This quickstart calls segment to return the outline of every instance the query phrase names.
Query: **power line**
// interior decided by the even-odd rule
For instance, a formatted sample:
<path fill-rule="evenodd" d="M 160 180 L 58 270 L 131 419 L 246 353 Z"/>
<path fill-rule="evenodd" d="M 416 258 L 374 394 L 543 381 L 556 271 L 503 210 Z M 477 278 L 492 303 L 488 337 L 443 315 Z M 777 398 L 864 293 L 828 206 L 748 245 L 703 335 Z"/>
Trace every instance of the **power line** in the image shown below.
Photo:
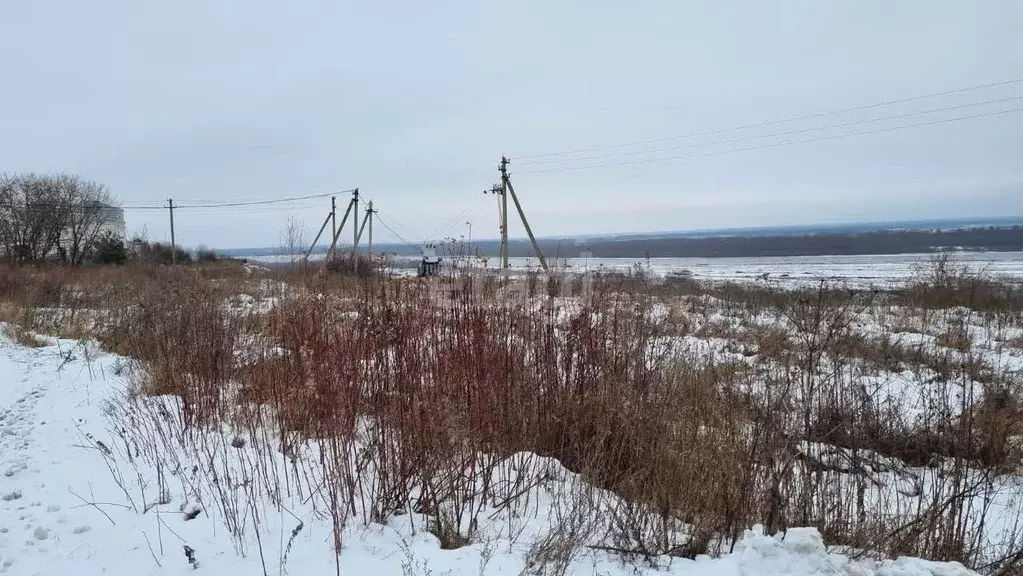
<path fill-rule="evenodd" d="M 0 206 L 14 209 L 27 210 L 62 208 L 69 210 L 85 211 L 86 210 L 96 210 L 96 207 L 85 206 L 80 203 L 58 202 L 34 202 L 30 201 L 26 203 L 14 201 L 2 201 Z M 166 210 L 168 207 L 164 205 L 122 207 L 111 205 L 105 209 L 132 210 Z"/>
<path fill-rule="evenodd" d="M 421 248 L 408 242 L 404 238 L 385 223 L 382 218 L 381 219 L 378 212 L 376 216 L 377 221 L 382 225 L 402 242 L 407 246 L 416 250 Z"/>
<path fill-rule="evenodd" d="M 400 222 L 396 220 L 394 220 L 395 225 L 405 231 L 409 235 L 415 238 L 421 243 L 427 243 L 425 239 Z"/>
<path fill-rule="evenodd" d="M 727 132 L 768 126 L 805 120 L 887 106 L 914 101 L 1002 86 L 1023 82 L 1023 78 L 1014 78 L 990 83 L 902 98 L 847 108 L 832 110 L 756 123 L 707 131 L 626 143 L 604 145 L 565 151 L 526 155 L 518 155 L 516 159 L 527 159 L 574 154 L 664 142 L 675 140 L 718 134 Z"/>
<path fill-rule="evenodd" d="M 730 139 L 696 143 L 680 146 L 647 150 L 639 150 L 583 157 L 540 160 L 518 164 L 522 166 L 528 166 L 603 159 L 688 149 L 784 136 L 886 121 L 910 117 L 1006 102 L 1023 99 L 1023 95 L 1008 97 L 977 102 L 881 117 L 865 119 L 816 127 L 812 127 L 760 135 L 754 135 Z"/>
<path fill-rule="evenodd" d="M 533 174 L 603 168 L 677 160 L 714 155 L 748 151 L 843 138 L 905 129 L 999 115 L 1023 111 L 1023 107 L 1005 110 L 918 123 L 842 134 L 830 135 L 812 138 L 782 142 L 736 149 L 706 152 L 702 153 L 661 158 L 645 159 L 616 163 L 571 167 L 519 172 L 519 174 Z"/>
<path fill-rule="evenodd" d="M 407 246 L 416 250 L 421 250 L 420 246 L 409 242 L 392 228 L 385 223 L 380 216 L 380 210 L 376 206 L 376 202 L 374 198 L 360 191 L 360 199 L 374 203 L 374 220 L 379 222 L 383 226 L 403 243 Z M 419 240 L 420 244 L 428 243 L 423 238 L 397 220 L 391 220 L 397 227 L 403 230 L 409 235 Z"/>
<path fill-rule="evenodd" d="M 246 206 L 272 204 L 291 202 L 295 201 L 329 197 L 334 195 L 354 192 L 354 189 L 337 192 L 332 192 L 305 196 L 266 200 L 246 201 L 217 203 L 203 204 L 188 204 L 179 206 L 175 206 L 175 209 L 182 208 L 222 208 Z"/>
<path fill-rule="evenodd" d="M 190 213 L 190 217 L 208 217 L 206 216 L 219 217 L 241 215 L 272 214 L 286 214 L 292 212 L 296 212 L 300 213 L 325 210 L 323 206 L 312 206 L 307 205 L 303 206 L 272 207 L 266 206 L 236 208 L 228 210 L 212 210 L 208 211 L 194 210 Z M 176 203 L 173 209 L 178 210 Z"/>
<path fill-rule="evenodd" d="M 480 195 L 475 201 L 470 203 L 452 219 L 435 233 L 430 236 L 433 242 L 439 239 L 449 230 L 458 224 L 464 218 L 465 218 L 479 210 L 480 206 L 488 197 L 484 195 Z"/>
<path fill-rule="evenodd" d="M 350 193 L 352 189 L 347 191 L 317 194 L 304 196 L 259 200 L 215 203 L 174 205 L 174 209 L 208 209 L 231 208 L 287 203 L 319 198 L 323 198 L 338 194 Z M 66 202 L 29 202 L 28 205 L 34 208 L 39 207 L 80 209 L 84 208 L 80 203 Z M 169 205 L 161 204 L 162 205 L 109 206 L 113 208 L 127 211 L 134 210 L 167 210 Z M 22 204 L 9 201 L 3 204 L 10 206 L 22 206 Z M 311 205 L 297 206 L 297 208 L 314 207 Z"/>

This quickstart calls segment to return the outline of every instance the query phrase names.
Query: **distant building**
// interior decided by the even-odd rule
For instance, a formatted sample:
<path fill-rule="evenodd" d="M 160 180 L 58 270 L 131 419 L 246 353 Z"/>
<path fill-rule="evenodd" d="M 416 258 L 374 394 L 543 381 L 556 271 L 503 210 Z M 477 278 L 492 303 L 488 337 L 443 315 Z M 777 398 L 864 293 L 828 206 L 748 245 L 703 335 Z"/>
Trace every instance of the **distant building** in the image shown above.
<path fill-rule="evenodd" d="M 126 228 L 123 209 L 119 207 L 109 205 L 105 205 L 102 220 L 103 223 L 100 229 L 100 232 L 108 231 L 123 238 L 127 238 Z"/>

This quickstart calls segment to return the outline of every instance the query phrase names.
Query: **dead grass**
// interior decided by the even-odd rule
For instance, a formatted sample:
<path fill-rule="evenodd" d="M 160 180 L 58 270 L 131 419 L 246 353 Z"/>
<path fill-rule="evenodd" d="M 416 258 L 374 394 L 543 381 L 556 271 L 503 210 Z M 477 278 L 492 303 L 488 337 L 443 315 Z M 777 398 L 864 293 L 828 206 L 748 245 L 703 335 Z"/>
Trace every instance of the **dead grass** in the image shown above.
<path fill-rule="evenodd" d="M 969 333 L 965 328 L 961 327 L 954 327 L 937 335 L 935 339 L 936 343 L 940 346 L 963 352 L 969 352 L 973 346 L 973 341 Z"/>
<path fill-rule="evenodd" d="M 26 347 L 37 348 L 44 347 L 48 345 L 46 341 L 33 332 L 22 328 L 15 324 L 7 324 L 5 331 L 5 335 L 15 342 Z"/>

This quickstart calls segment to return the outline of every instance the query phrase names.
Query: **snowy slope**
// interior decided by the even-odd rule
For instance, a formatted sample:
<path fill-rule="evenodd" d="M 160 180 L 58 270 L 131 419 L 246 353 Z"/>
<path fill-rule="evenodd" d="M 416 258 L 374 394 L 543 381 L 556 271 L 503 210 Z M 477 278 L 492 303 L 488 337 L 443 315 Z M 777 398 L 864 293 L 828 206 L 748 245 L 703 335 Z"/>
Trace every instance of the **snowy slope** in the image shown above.
<path fill-rule="evenodd" d="M 248 531 L 242 543 L 231 536 L 214 508 L 190 502 L 172 481 L 165 494 L 153 488 L 156 472 L 138 463 L 119 462 L 118 435 L 108 430 L 107 400 L 124 389 L 123 360 L 65 339 L 43 348 L 24 348 L 0 337 L 0 573 L 7 575 L 55 574 L 133 576 L 152 574 L 356 574 L 521 574 L 527 569 L 523 544 L 500 539 L 442 551 L 435 536 L 414 527 L 411 516 L 394 517 L 388 523 L 351 528 L 338 558 L 332 551 L 333 536 L 330 522 L 297 499 L 286 511 L 268 506 L 251 511 L 263 529 Z M 642 573 L 689 575 L 751 575 L 872 574 L 896 576 L 971 574 L 960 565 L 934 563 L 908 558 L 882 562 L 856 561 L 828 552 L 815 528 L 791 529 L 784 535 L 768 536 L 754 526 L 730 553 L 719 558 L 665 559 L 655 568 L 643 561 L 628 563 L 606 552 L 584 551 L 568 567 L 567 574 L 628 575 Z"/>

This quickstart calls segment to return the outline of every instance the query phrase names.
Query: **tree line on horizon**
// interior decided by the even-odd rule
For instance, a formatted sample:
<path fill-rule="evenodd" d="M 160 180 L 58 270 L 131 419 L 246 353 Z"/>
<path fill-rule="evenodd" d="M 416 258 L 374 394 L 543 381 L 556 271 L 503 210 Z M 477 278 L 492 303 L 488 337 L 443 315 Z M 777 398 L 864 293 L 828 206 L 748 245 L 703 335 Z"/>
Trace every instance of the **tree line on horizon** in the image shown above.
<path fill-rule="evenodd" d="M 590 258 L 731 257 L 774 257 L 840 255 L 873 255 L 959 251 L 1023 251 L 1023 225 L 1001 227 L 967 228 L 947 230 L 880 230 L 865 232 L 826 232 L 780 235 L 767 235 L 692 237 L 661 237 L 618 239 L 610 238 L 590 238 L 584 242 L 546 239 L 537 239 L 546 258 Z M 496 257 L 499 253 L 499 240 L 474 241 L 470 247 L 458 240 L 451 240 L 444 247 L 448 255 L 469 253 Z M 513 257 L 533 257 L 533 248 L 528 240 L 515 239 L 509 242 L 509 254 Z M 394 250 L 400 254 L 415 254 L 412 248 Z"/>

